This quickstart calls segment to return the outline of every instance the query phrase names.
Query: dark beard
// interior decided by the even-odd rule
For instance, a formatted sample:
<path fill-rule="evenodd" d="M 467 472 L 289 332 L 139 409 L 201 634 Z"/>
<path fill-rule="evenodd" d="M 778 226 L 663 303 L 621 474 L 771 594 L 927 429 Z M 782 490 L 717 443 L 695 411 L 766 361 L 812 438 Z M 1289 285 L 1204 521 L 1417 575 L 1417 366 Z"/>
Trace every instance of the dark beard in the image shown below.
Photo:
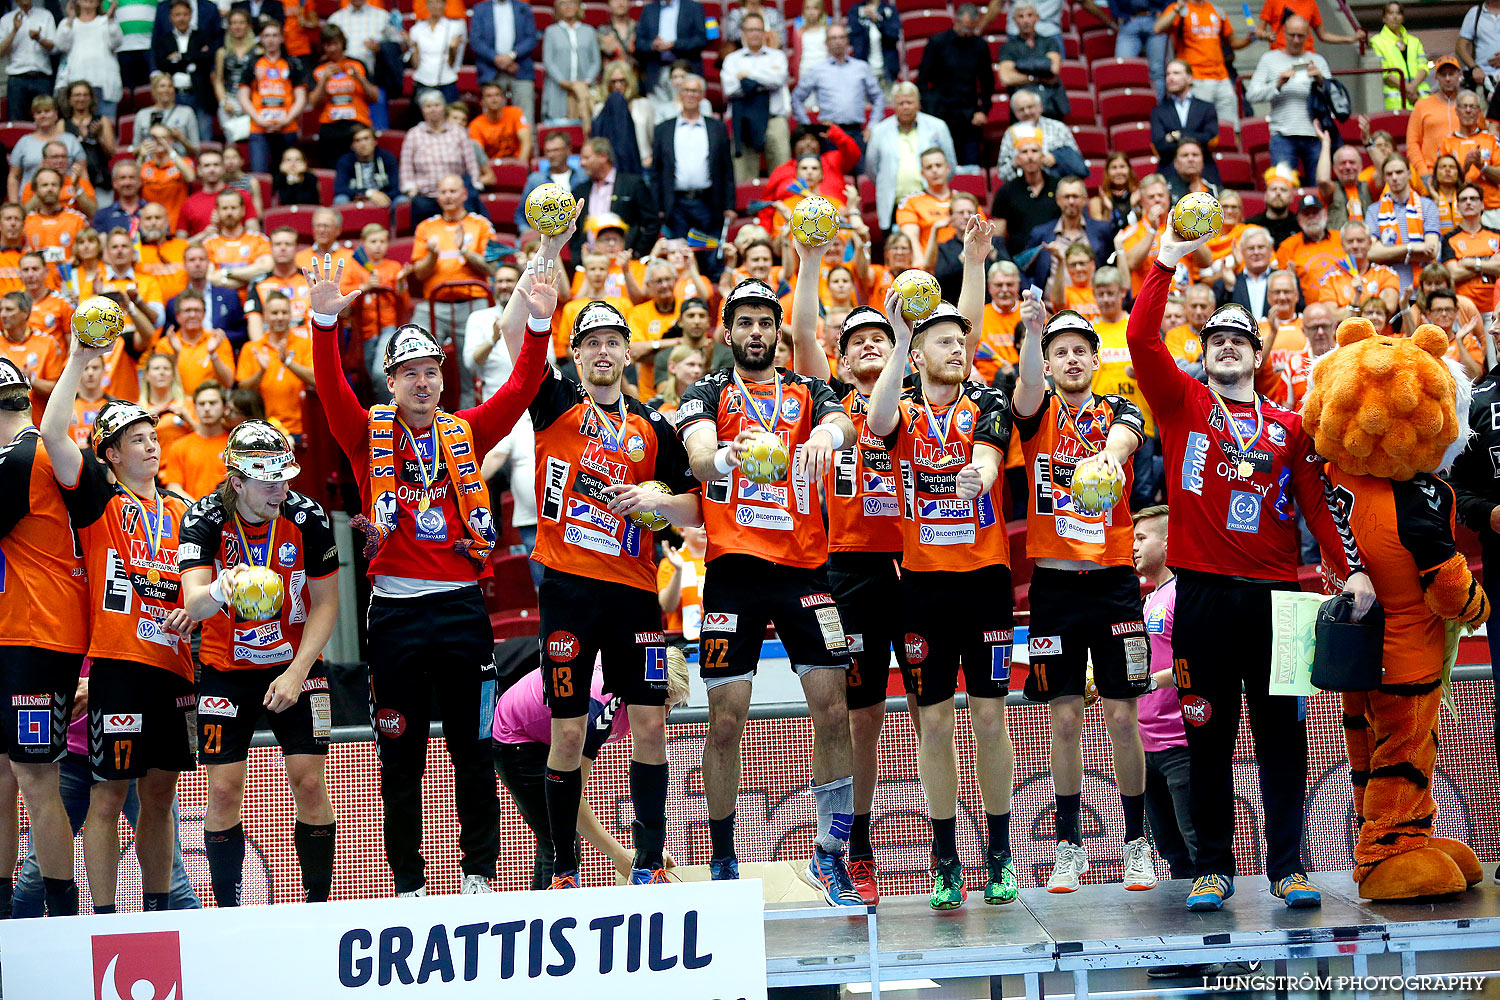
<path fill-rule="evenodd" d="M 749 354 L 746 346 L 731 339 L 729 345 L 736 365 L 747 371 L 756 372 L 770 371 L 774 364 L 775 353 L 774 344 L 768 344 L 762 357 L 754 360 Z"/>

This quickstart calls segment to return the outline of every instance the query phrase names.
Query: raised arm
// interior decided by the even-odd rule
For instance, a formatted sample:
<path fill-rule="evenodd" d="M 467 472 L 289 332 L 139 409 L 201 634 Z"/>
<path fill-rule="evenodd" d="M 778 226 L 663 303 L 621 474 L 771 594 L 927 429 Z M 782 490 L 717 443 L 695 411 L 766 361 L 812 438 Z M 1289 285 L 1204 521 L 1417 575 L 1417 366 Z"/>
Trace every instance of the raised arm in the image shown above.
<path fill-rule="evenodd" d="M 825 244 L 810 246 L 791 240 L 798 258 L 797 282 L 792 296 L 791 323 L 793 342 L 793 368 L 797 373 L 828 381 L 832 374 L 827 356 L 817 336 L 819 293 L 819 273 Z"/>
<path fill-rule="evenodd" d="M 564 272 L 558 258 L 573 236 L 584 206 L 580 202 L 573 219 L 567 229 L 555 236 L 543 237 L 538 250 L 516 284 L 515 292 L 503 311 L 500 322 L 502 335 L 512 358 L 518 358 L 524 342 L 528 319 L 527 297 L 534 285 L 536 272 L 541 269 L 553 286 L 554 301 L 557 295 L 555 276 Z"/>
<path fill-rule="evenodd" d="M 53 468 L 56 481 L 67 489 L 75 486 L 78 482 L 82 467 L 82 454 L 79 447 L 71 438 L 70 427 L 74 412 L 74 403 L 83 371 L 93 359 L 106 357 L 111 347 L 92 348 L 74 340 L 70 355 L 54 387 L 51 399 L 39 426 L 40 434 Z"/>
<path fill-rule="evenodd" d="M 461 411 L 456 415 L 470 423 L 478 452 L 486 453 L 513 429 L 514 425 L 535 397 L 547 370 L 546 358 L 551 353 L 551 323 L 557 307 L 558 294 L 554 278 L 556 268 L 560 266 L 555 258 L 538 265 L 543 279 L 523 291 L 518 287 L 512 295 L 512 302 L 520 301 L 522 310 L 526 315 L 526 332 L 518 351 L 513 352 L 514 366 L 505 384 L 488 399 L 476 407 Z M 504 313 L 501 320 L 503 328 L 508 317 Z"/>
<path fill-rule="evenodd" d="M 893 290 L 887 296 L 884 307 L 895 333 L 895 343 L 892 353 L 868 400 L 867 426 L 871 433 L 886 438 L 897 430 L 900 417 L 900 399 L 912 338 L 912 330 L 901 313 L 901 299 Z"/>
<path fill-rule="evenodd" d="M 971 370 L 982 336 L 983 315 L 985 288 L 985 267 L 993 245 L 994 224 L 981 214 L 974 214 L 968 222 L 962 236 L 964 242 L 962 255 L 963 269 L 960 293 L 956 307 L 970 323 L 965 346 L 965 371 Z"/>
<path fill-rule="evenodd" d="M 360 463 L 368 429 L 368 412 L 360 403 L 344 375 L 338 344 L 338 315 L 361 295 L 361 289 L 357 286 L 347 294 L 338 293 L 345 261 L 341 257 L 335 265 L 326 254 L 322 263 L 315 260 L 304 272 L 309 284 L 309 324 L 313 341 L 314 371 L 316 390 L 332 433 L 351 462 Z"/>
<path fill-rule="evenodd" d="M 1026 330 L 1017 370 L 1017 380 L 1012 393 L 1012 411 L 1017 417 L 1029 418 L 1041 408 L 1047 390 L 1041 334 L 1045 318 L 1045 307 L 1034 289 L 1028 288 L 1023 296 L 1019 309 Z"/>
<path fill-rule="evenodd" d="M 1153 412 L 1160 416 L 1179 407 L 1188 385 L 1198 384 L 1179 368 L 1160 335 L 1161 321 L 1177 264 L 1185 257 L 1206 243 L 1212 234 L 1191 242 L 1179 240 L 1169 229 L 1163 231 L 1161 247 L 1156 261 L 1150 266 L 1142 288 L 1131 311 L 1127 327 L 1127 342 L 1138 383 Z"/>

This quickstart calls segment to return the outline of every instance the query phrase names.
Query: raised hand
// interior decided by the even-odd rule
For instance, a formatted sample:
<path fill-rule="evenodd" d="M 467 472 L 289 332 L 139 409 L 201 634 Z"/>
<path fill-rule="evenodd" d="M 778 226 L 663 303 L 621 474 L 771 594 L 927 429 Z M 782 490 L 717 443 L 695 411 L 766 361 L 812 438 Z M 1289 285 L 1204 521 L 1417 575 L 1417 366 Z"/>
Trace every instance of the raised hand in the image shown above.
<path fill-rule="evenodd" d="M 331 254 L 325 253 L 320 267 L 315 254 L 311 266 L 303 271 L 309 286 L 309 312 L 326 316 L 337 315 L 359 298 L 361 291 L 358 287 L 347 294 L 341 294 L 339 290 L 344 266 L 344 257 L 339 259 L 335 269 Z"/>
<path fill-rule="evenodd" d="M 557 308 L 558 292 L 555 281 L 557 262 L 556 258 L 548 258 L 543 261 L 539 255 L 535 266 L 536 270 L 530 288 L 523 293 L 527 307 L 532 317 L 538 319 L 549 318 L 555 314 Z"/>
<path fill-rule="evenodd" d="M 964 257 L 966 261 L 983 264 L 993 249 L 994 223 L 977 213 L 970 217 L 963 234 L 964 242 Z"/>

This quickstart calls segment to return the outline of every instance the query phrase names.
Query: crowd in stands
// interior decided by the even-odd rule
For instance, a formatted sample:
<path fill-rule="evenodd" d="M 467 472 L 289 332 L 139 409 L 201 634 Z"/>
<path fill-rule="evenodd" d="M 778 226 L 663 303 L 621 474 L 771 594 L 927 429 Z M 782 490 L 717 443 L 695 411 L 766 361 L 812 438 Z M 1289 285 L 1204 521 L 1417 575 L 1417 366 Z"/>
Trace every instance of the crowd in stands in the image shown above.
<path fill-rule="evenodd" d="M 556 365 L 572 375 L 567 329 L 585 302 L 606 299 L 629 317 L 636 368 L 632 391 L 669 412 L 691 382 L 729 362 L 715 331 L 723 292 L 744 276 L 764 277 L 789 302 L 796 261 L 786 245 L 791 210 L 810 193 L 831 199 L 846 218 L 820 275 L 821 327 L 835 373 L 839 324 L 853 306 L 881 303 L 896 273 L 926 268 L 956 297 L 964 222 L 977 212 L 995 219 L 985 328 L 974 377 L 1004 385 L 1014 372 L 1019 296 L 1027 286 L 1094 319 L 1103 340 L 1103 387 L 1143 405 L 1124 361 L 1124 315 L 1152 260 L 1172 201 L 1197 190 L 1220 195 L 1223 233 L 1180 269 L 1164 335 L 1185 368 L 1199 364 L 1196 331 L 1216 303 L 1242 301 L 1267 329 L 1263 391 L 1298 406 L 1312 357 L 1328 348 L 1338 318 L 1359 312 L 1396 333 L 1435 321 L 1476 377 L 1493 363 L 1494 280 L 1500 273 L 1500 154 L 1489 100 L 1500 71 L 1500 4 L 1483 3 L 1465 19 L 1457 51 L 1429 64 L 1398 3 L 1387 4 L 1378 34 L 1332 29 L 1311 0 L 1269 0 L 1243 31 L 1211 0 L 1019 0 L 947 6 L 934 0 L 748 1 L 723 8 L 690 0 L 532 5 L 521 0 L 400 0 L 253 0 L 221 7 L 212 0 L 13 0 L 0 15 L 0 57 L 7 65 L 2 140 L 7 193 L 0 211 L 0 347 L 32 376 L 39 416 L 64 357 L 72 308 L 89 295 L 111 295 L 125 309 L 128 331 L 86 386 L 75 417 L 81 440 L 103 398 L 139 398 L 161 417 L 169 480 L 197 497 L 222 474 L 216 451 L 234 421 L 261 413 L 300 436 L 312 380 L 305 265 L 328 254 L 342 260 L 344 285 L 366 289 L 349 320 L 348 376 L 367 401 L 383 398 L 383 339 L 412 317 L 453 347 L 455 407 L 494 392 L 509 370 L 493 329 L 535 235 L 525 226 L 524 197 L 544 182 L 564 184 L 583 205 L 555 327 Z M 1320 49 L 1368 41 L 1386 68 L 1382 108 L 1342 119 L 1310 113 L 1309 97 L 1335 78 Z M 1235 73 L 1236 51 L 1269 42 L 1248 78 Z M 1137 472 L 1139 502 L 1151 502 L 1157 483 Z"/>

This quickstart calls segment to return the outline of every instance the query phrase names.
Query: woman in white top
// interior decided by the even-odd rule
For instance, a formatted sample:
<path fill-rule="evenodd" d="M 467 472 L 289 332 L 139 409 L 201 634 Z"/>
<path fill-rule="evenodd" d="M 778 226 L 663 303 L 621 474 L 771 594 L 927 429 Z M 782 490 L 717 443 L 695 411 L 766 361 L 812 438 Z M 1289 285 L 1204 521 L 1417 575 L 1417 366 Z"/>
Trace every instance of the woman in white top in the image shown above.
<path fill-rule="evenodd" d="M 232 8 L 226 18 L 227 27 L 223 45 L 216 51 L 213 84 L 218 103 L 218 119 L 225 136 L 231 142 L 244 142 L 250 134 L 251 120 L 246 110 L 239 105 L 238 84 L 246 69 L 254 65 L 260 55 L 258 39 L 252 30 L 250 14 L 246 8 Z"/>
<path fill-rule="evenodd" d="M 108 16 L 100 14 L 100 0 L 71 0 L 67 7 L 67 15 L 58 29 L 55 41 L 57 49 L 67 55 L 57 75 L 59 90 L 76 81 L 86 82 L 94 88 L 100 115 L 111 120 L 115 118 L 123 87 L 117 52 L 124 40 L 122 30 L 112 10 Z"/>
<path fill-rule="evenodd" d="M 448 103 L 460 99 L 457 83 L 458 68 L 466 41 L 465 21 L 444 18 L 442 4 L 434 2 L 429 4 L 431 15 L 427 20 L 415 23 L 410 31 L 411 48 L 408 53 L 408 61 L 414 68 L 413 78 L 418 87 L 438 89 Z"/>
<path fill-rule="evenodd" d="M 587 122 L 592 120 L 594 110 L 590 88 L 598 81 L 601 61 L 598 37 L 594 28 L 579 21 L 579 0 L 556 0 L 554 7 L 558 19 L 544 31 L 542 46 L 546 76 L 542 102 L 542 116 L 544 120 L 570 118 Z"/>
<path fill-rule="evenodd" d="M 794 21 L 792 29 L 793 51 L 792 65 L 794 74 L 799 77 L 828 59 L 825 38 L 828 21 L 825 11 L 823 0 L 804 0 L 802 16 Z"/>
<path fill-rule="evenodd" d="M 651 151 L 652 136 L 656 121 L 655 112 L 650 100 L 639 95 L 638 79 L 628 60 L 620 59 L 606 64 L 602 73 L 602 86 L 596 96 L 595 104 L 602 106 L 611 92 L 619 92 L 627 102 L 634 126 L 637 145 L 643 167 L 648 169 L 652 166 Z"/>

